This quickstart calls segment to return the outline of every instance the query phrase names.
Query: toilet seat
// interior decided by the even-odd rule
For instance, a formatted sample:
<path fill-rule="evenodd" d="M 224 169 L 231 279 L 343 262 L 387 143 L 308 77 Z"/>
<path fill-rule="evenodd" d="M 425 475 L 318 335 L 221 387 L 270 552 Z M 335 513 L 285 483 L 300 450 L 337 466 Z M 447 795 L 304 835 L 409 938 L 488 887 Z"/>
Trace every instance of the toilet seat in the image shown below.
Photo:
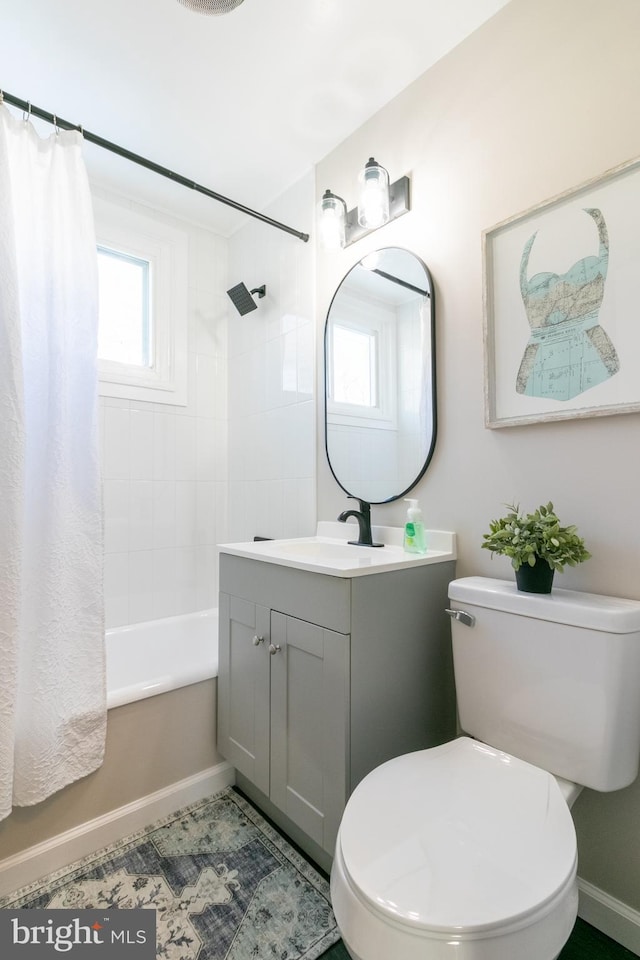
<path fill-rule="evenodd" d="M 546 771 L 465 736 L 441 746 L 398 757 L 373 770 L 354 791 L 345 810 L 338 840 L 340 862 L 350 886 L 382 920 L 426 936 L 461 935 L 489 936 L 503 928 L 513 930 L 533 923 L 556 903 L 574 882 L 576 869 L 576 838 L 571 814 L 554 777 Z"/>

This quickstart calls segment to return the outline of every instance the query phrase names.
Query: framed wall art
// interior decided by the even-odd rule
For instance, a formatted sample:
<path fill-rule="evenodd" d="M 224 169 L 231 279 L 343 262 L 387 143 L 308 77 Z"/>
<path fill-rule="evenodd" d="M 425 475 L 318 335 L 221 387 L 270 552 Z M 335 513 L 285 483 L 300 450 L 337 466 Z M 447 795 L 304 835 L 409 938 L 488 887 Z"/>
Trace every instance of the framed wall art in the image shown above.
<path fill-rule="evenodd" d="M 485 426 L 492 428 L 580 417 L 589 417 L 640 411 L 640 159 L 634 160 L 483 232 L 485 384 Z"/>

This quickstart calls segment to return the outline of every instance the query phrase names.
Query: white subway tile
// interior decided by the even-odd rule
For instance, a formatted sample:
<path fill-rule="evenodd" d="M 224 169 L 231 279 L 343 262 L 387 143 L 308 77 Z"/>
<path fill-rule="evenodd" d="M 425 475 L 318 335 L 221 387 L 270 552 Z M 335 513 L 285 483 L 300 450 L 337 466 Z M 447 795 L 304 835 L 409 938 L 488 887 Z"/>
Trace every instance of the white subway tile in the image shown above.
<path fill-rule="evenodd" d="M 188 355 L 187 384 L 187 405 L 179 410 L 183 415 L 196 416 L 197 412 L 196 379 L 197 359 L 197 355 L 195 351 L 190 351 Z"/>
<path fill-rule="evenodd" d="M 196 358 L 196 411 L 198 417 L 214 417 L 216 412 L 215 404 L 216 392 L 215 378 L 216 374 L 216 358 L 199 353 Z"/>
<path fill-rule="evenodd" d="M 174 616 L 177 612 L 176 603 L 176 587 L 175 583 L 176 571 L 176 548 L 170 549 L 158 549 L 153 551 L 152 564 L 153 586 L 153 617 L 158 618 Z"/>
<path fill-rule="evenodd" d="M 198 541 L 198 526 L 199 522 L 198 513 L 198 500 L 197 491 L 200 485 L 193 481 L 176 481 L 175 543 L 177 547 L 187 547 L 194 546 Z"/>
<path fill-rule="evenodd" d="M 176 481 L 154 481 L 152 493 L 153 501 L 153 544 L 155 550 L 175 547 L 176 527 Z"/>
<path fill-rule="evenodd" d="M 215 453 L 216 445 L 215 438 L 216 420 L 198 417 L 196 423 L 196 480 L 201 481 L 214 481 L 216 472 L 215 461 Z"/>
<path fill-rule="evenodd" d="M 283 535 L 285 517 L 291 509 L 295 507 L 295 499 L 292 503 L 285 501 L 284 490 L 284 482 L 280 479 L 266 481 L 261 484 L 262 492 L 260 499 L 260 510 L 256 522 L 260 528 L 258 532 L 262 535 L 280 539 Z"/>
<path fill-rule="evenodd" d="M 213 452 L 214 462 L 214 479 L 218 482 L 226 481 L 228 474 L 228 438 L 229 430 L 227 421 L 220 421 L 216 420 L 213 425 L 214 435 L 214 448 Z"/>
<path fill-rule="evenodd" d="M 294 469 L 291 475 L 296 478 L 307 478 L 315 475 L 316 444 L 315 421 L 315 406 L 311 400 L 303 403 L 296 404 L 293 410 L 294 414 L 293 421 L 293 443 L 296 454 L 294 461 Z"/>
<path fill-rule="evenodd" d="M 246 367 L 242 372 L 242 383 L 245 391 L 248 415 L 254 415 L 268 409 L 267 400 L 267 391 L 266 387 L 267 377 L 266 348 L 264 344 L 258 344 L 245 355 L 246 361 Z"/>
<path fill-rule="evenodd" d="M 195 548 L 189 547 L 176 549 L 175 570 L 175 609 L 177 615 L 189 612 L 196 608 L 198 592 L 197 585 L 197 553 Z"/>
<path fill-rule="evenodd" d="M 228 374 L 229 378 L 228 391 L 229 413 L 230 418 L 236 420 L 244 418 L 250 414 L 250 390 L 248 382 L 249 375 L 247 370 L 248 362 L 248 354 L 242 354 L 229 357 L 229 362 Z"/>
<path fill-rule="evenodd" d="M 128 479 L 130 475 L 130 457 L 129 430 L 130 412 L 128 408 L 106 404 L 104 414 L 105 418 L 103 474 L 106 479 Z"/>
<path fill-rule="evenodd" d="M 105 444 L 105 409 L 104 398 L 100 397 L 99 400 L 98 416 L 99 424 L 99 450 L 101 474 L 104 476 Z"/>
<path fill-rule="evenodd" d="M 196 571 L 197 585 L 197 595 L 196 600 L 198 609 L 207 609 L 218 606 L 217 552 L 215 547 L 207 545 L 198 547 L 196 552 L 197 567 Z"/>
<path fill-rule="evenodd" d="M 153 558 L 153 550 L 142 550 L 129 553 L 129 578 L 130 582 L 129 601 L 129 614 L 131 623 L 145 622 L 154 618 Z"/>
<path fill-rule="evenodd" d="M 105 479 L 103 483 L 104 529 L 104 545 L 105 553 L 120 553 L 129 550 L 130 511 L 129 490 L 129 480 Z"/>
<path fill-rule="evenodd" d="M 164 413 L 154 413 L 153 454 L 153 479 L 162 481 L 175 480 L 176 474 L 176 415 Z"/>
<path fill-rule="evenodd" d="M 281 374 L 282 380 L 283 402 L 289 404 L 297 402 L 298 398 L 298 339 L 296 330 L 292 330 L 282 336 L 282 370 Z"/>
<path fill-rule="evenodd" d="M 192 542 L 202 545 L 215 543 L 215 496 L 216 484 L 212 482 L 199 482 L 196 486 L 197 509 L 196 536 Z"/>
<path fill-rule="evenodd" d="M 222 543 L 229 542 L 229 509 L 228 482 L 214 483 L 215 534 L 214 543 L 218 544 Z"/>
<path fill-rule="evenodd" d="M 132 480 L 130 486 L 130 519 L 129 550 L 134 551 L 147 551 L 152 549 L 154 545 L 154 482 L 149 480 Z"/>
<path fill-rule="evenodd" d="M 214 390 L 215 416 L 217 420 L 226 420 L 228 416 L 228 361 L 225 355 L 218 355 L 215 361 L 215 375 Z"/>
<path fill-rule="evenodd" d="M 175 478 L 179 481 L 195 481 L 197 476 L 197 441 L 196 418 L 189 416 L 176 417 L 175 450 Z"/>
<path fill-rule="evenodd" d="M 263 361 L 265 370 L 264 374 L 265 382 L 265 409 L 270 409 L 281 406 L 285 403 L 284 380 L 285 376 L 284 361 L 284 341 L 282 337 L 277 337 L 267 342 Z"/>
<path fill-rule="evenodd" d="M 192 343 L 195 353 L 215 356 L 219 353 L 219 349 L 216 337 L 217 321 L 216 313 L 220 309 L 218 300 L 213 293 L 196 286 L 190 293 L 190 312 Z"/>
<path fill-rule="evenodd" d="M 315 330 L 312 323 L 305 322 L 297 328 L 297 379 L 298 401 L 313 400 L 316 387 L 315 338 Z"/>
<path fill-rule="evenodd" d="M 135 480 L 151 480 L 154 475 L 154 412 L 137 408 L 132 408 L 130 412 L 130 424 L 131 478 Z"/>
<path fill-rule="evenodd" d="M 105 625 L 108 628 L 126 625 L 129 621 L 129 553 L 114 554 L 105 555 L 104 566 Z"/>

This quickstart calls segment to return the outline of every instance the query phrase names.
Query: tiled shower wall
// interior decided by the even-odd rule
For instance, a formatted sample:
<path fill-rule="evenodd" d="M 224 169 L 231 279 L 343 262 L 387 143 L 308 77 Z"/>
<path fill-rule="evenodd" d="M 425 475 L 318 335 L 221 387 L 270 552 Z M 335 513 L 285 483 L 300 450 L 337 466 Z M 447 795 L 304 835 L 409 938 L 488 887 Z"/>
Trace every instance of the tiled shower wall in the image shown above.
<path fill-rule="evenodd" d="M 102 468 L 104 485 L 106 625 L 110 627 L 181 614 L 217 605 L 217 570 L 216 543 L 227 539 L 227 296 L 227 241 L 204 229 L 153 212 L 154 217 L 179 227 L 188 234 L 188 333 L 189 337 L 188 402 L 187 407 L 107 398 L 100 399 Z"/>
<path fill-rule="evenodd" d="M 187 231 L 189 244 L 188 328 L 189 332 L 188 403 L 187 407 L 104 398 L 100 402 L 105 528 L 105 592 L 107 628 L 217 606 L 217 544 L 229 540 L 307 535 L 315 531 L 315 343 L 313 246 L 254 220 L 236 232 L 229 241 L 196 226 L 154 213 L 155 217 Z M 311 172 L 264 212 L 301 230 L 310 230 L 309 214 L 313 209 L 313 176 Z M 229 286 L 242 281 L 250 288 L 266 283 L 267 295 L 253 312 L 241 318 L 225 294 Z"/>
<path fill-rule="evenodd" d="M 229 243 L 229 286 L 243 281 L 250 289 L 266 283 L 266 298 L 257 301 L 258 308 L 241 318 L 232 306 L 229 319 L 229 534 L 231 540 L 251 540 L 254 536 L 289 537 L 313 534 L 316 522 L 315 473 L 315 344 L 313 240 L 307 243 L 254 220 L 235 233 Z M 312 232 L 309 220 L 313 211 L 314 181 L 312 172 L 285 193 L 265 211 L 270 216 L 301 231 Z"/>

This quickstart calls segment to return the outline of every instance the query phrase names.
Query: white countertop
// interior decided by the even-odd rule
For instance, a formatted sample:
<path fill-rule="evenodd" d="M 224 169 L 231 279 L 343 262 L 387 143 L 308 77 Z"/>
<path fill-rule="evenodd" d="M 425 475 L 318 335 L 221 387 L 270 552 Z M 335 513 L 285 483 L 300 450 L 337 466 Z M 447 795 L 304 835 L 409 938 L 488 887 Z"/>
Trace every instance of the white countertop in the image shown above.
<path fill-rule="evenodd" d="M 349 578 L 432 564 L 456 559 L 456 534 L 448 531 L 426 530 L 426 540 L 428 549 L 425 554 L 406 553 L 403 548 L 403 528 L 372 526 L 373 541 L 383 543 L 382 548 L 353 545 L 347 542 L 358 538 L 357 524 L 322 521 L 318 524 L 316 536 L 301 538 L 241 542 L 218 545 L 219 552 L 342 578 Z"/>

